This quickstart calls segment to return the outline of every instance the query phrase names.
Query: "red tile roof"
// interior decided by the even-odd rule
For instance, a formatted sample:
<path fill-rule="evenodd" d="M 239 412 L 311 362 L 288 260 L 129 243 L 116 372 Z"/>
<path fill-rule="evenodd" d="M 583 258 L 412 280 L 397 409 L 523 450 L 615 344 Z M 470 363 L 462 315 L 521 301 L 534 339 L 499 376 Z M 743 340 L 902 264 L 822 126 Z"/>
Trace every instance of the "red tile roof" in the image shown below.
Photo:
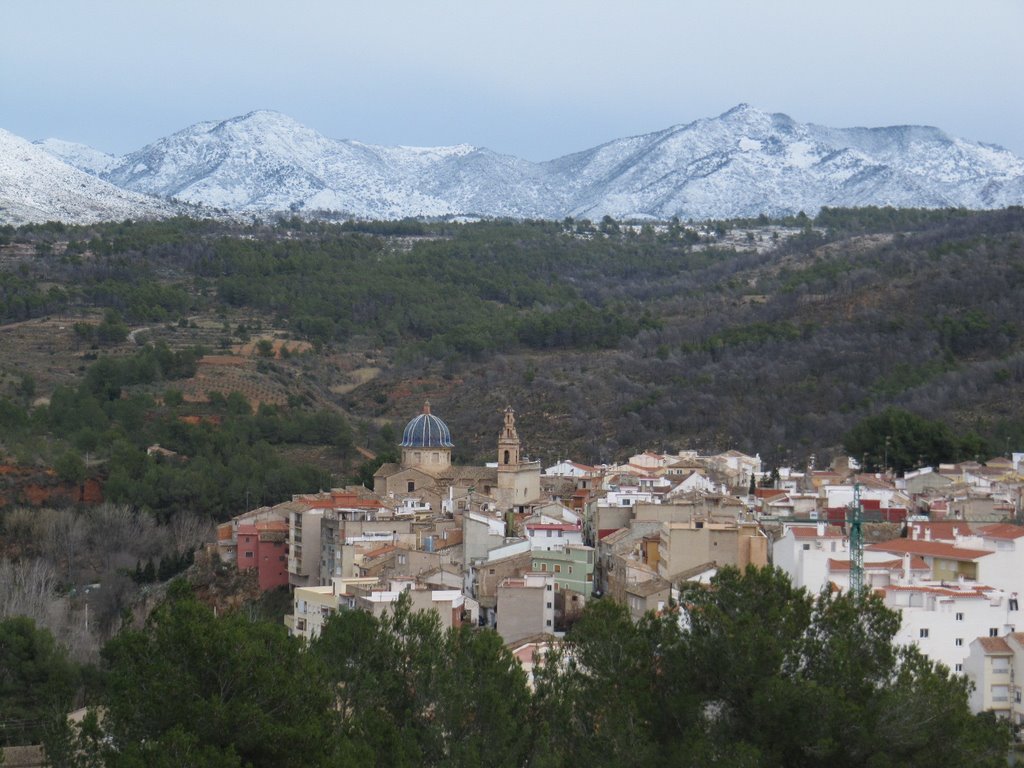
<path fill-rule="evenodd" d="M 986 654 L 995 654 L 1000 655 L 1005 654 L 1012 655 L 1013 652 L 1009 645 L 1003 637 L 979 637 L 978 641 L 983 650 Z"/>
<path fill-rule="evenodd" d="M 863 565 L 864 569 L 901 569 L 903 565 L 903 559 L 895 559 L 886 561 L 866 562 Z M 845 571 L 850 569 L 850 560 L 836 559 L 828 558 L 828 568 L 833 571 Z M 926 562 L 921 557 L 911 557 L 911 570 L 924 571 L 930 570 Z"/>
<path fill-rule="evenodd" d="M 960 548 L 944 542 L 903 539 L 897 539 L 870 545 L 866 549 L 889 552 L 901 555 L 905 553 L 915 554 L 925 557 L 937 557 L 954 560 L 976 560 L 994 553 L 990 551 Z"/>
<path fill-rule="evenodd" d="M 1009 540 L 1016 539 L 1024 537 L 1024 526 L 1020 526 L 1007 523 L 998 523 L 985 526 L 979 529 L 977 533 L 986 538 Z"/>
<path fill-rule="evenodd" d="M 795 526 L 789 529 L 795 538 L 799 539 L 836 538 L 842 538 L 843 535 L 840 529 L 834 526 L 827 526 L 823 535 L 819 536 L 817 530 L 817 526 Z"/>
<path fill-rule="evenodd" d="M 398 548 L 393 545 L 389 544 L 364 553 L 364 558 L 373 559 L 393 552 Z"/>

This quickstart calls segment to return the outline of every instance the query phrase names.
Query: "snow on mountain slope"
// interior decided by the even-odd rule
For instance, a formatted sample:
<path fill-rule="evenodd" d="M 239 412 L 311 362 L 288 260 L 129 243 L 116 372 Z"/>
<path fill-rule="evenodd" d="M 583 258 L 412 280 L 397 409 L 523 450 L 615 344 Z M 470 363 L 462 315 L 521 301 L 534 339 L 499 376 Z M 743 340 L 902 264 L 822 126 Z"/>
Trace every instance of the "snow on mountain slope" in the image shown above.
<path fill-rule="evenodd" d="M 307 215 L 330 212 L 367 218 L 467 215 L 552 218 L 616 216 L 707 218 L 814 213 L 823 206 L 885 206 L 990 208 L 1024 203 L 1024 161 L 1002 148 L 953 138 L 932 127 L 834 128 L 799 123 L 784 114 L 770 114 L 742 104 L 721 115 L 647 134 L 620 139 L 540 164 L 469 145 L 424 148 L 376 146 L 357 141 L 330 139 L 275 111 L 258 111 L 226 120 L 199 123 L 117 159 L 65 142 L 43 142 L 48 151 L 124 189 L 246 214 L 300 211 Z"/>
<path fill-rule="evenodd" d="M 148 197 L 120 188 L 73 167 L 52 155 L 46 150 L 0 128 L 0 222 L 15 224 L 60 221 L 68 223 L 85 223 L 132 218 L 167 217 L 179 212 L 179 208 L 165 201 Z"/>
<path fill-rule="evenodd" d="M 120 159 L 115 156 L 82 144 L 51 138 L 33 143 L 55 157 L 76 168 L 92 175 L 99 175 L 115 166 Z"/>
<path fill-rule="evenodd" d="M 1020 203 L 1019 180 L 1024 177 L 1024 161 L 1004 149 L 950 138 L 937 129 L 917 127 L 836 129 L 800 124 L 781 114 L 770 115 L 743 104 L 720 116 L 642 136 L 613 141 L 596 148 L 547 163 L 549 170 L 574 189 L 572 214 L 584 216 L 647 214 L 662 217 L 714 218 L 817 211 L 821 206 L 874 205 L 987 208 Z"/>

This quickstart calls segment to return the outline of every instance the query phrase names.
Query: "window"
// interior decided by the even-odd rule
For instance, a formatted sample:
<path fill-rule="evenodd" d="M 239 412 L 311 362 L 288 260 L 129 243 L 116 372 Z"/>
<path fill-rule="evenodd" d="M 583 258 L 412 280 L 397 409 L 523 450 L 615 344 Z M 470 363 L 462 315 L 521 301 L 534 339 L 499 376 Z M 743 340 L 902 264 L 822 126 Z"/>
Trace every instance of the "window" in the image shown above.
<path fill-rule="evenodd" d="M 411 480 L 407 482 L 407 492 L 413 492 L 415 489 L 415 481 Z"/>
<path fill-rule="evenodd" d="M 922 638 L 928 638 L 929 636 L 929 629 L 925 628 L 921 628 L 919 631 L 919 637 Z"/>
<path fill-rule="evenodd" d="M 490 570 L 489 568 L 489 575 L 494 575 L 495 573 L 495 569 L 491 568 Z"/>
<path fill-rule="evenodd" d="M 959 673 L 963 671 L 963 667 L 962 663 L 958 663 L 956 664 L 955 665 L 955 672 Z"/>
<path fill-rule="evenodd" d="M 959 647 L 963 646 L 963 638 L 956 638 L 955 640 L 955 644 L 958 648 Z"/>
<path fill-rule="evenodd" d="M 549 619 L 547 620 L 546 621 L 546 626 L 550 626 L 552 625 L 552 621 Z"/>
<path fill-rule="evenodd" d="M 802 545 L 802 549 L 805 551 L 809 551 L 810 549 L 810 545 L 809 543 L 805 543 Z"/>
<path fill-rule="evenodd" d="M 547 570 L 547 564 L 542 562 L 540 570 L 543 572 L 546 572 Z"/>
<path fill-rule="evenodd" d="M 989 637 L 997 637 L 999 636 L 999 632 L 997 627 L 994 627 L 989 629 Z"/>
<path fill-rule="evenodd" d="M 250 551 L 246 551 L 245 553 L 245 557 L 248 558 L 253 558 L 254 556 L 254 552 Z"/>
<path fill-rule="evenodd" d="M 1018 611 L 1018 599 L 1015 595 L 1010 597 L 1008 603 L 1010 611 Z"/>
<path fill-rule="evenodd" d="M 594 574 L 591 573 L 587 574 L 586 580 L 588 583 L 593 582 L 593 575 Z"/>
<path fill-rule="evenodd" d="M 958 621 L 963 621 L 964 619 L 964 614 L 961 612 L 957 612 L 955 615 L 955 620 Z"/>
<path fill-rule="evenodd" d="M 552 584 L 551 586 L 550 584 L 546 586 L 547 591 L 552 591 Z"/>
<path fill-rule="evenodd" d="M 547 609 L 551 609 L 553 604 L 550 601 L 546 603 L 546 607 Z"/>
<path fill-rule="evenodd" d="M 568 566 L 568 573 L 571 575 L 573 572 L 573 566 L 569 565 L 571 566 Z"/>
<path fill-rule="evenodd" d="M 560 573 L 561 571 L 561 565 L 559 564 L 555 564 L 554 567 L 554 572 L 556 573 Z"/>

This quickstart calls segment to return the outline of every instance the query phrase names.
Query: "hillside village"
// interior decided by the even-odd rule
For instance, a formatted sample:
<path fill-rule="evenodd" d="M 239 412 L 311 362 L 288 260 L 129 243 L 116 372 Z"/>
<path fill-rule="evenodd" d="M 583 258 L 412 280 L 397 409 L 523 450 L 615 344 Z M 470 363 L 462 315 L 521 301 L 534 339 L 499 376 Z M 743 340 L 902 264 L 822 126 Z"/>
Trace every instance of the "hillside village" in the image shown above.
<path fill-rule="evenodd" d="M 591 600 L 622 602 L 635 619 L 673 609 L 684 582 L 708 582 L 722 566 L 775 565 L 807 591 L 850 590 L 851 558 L 848 515 L 856 494 L 863 512 L 867 542 L 863 552 L 863 583 L 903 617 L 897 642 L 912 645 L 974 682 L 973 711 L 989 710 L 1024 726 L 1019 680 L 1024 679 L 1024 625 L 1017 631 L 1021 574 L 1024 570 L 1024 527 L 1020 524 L 1024 455 L 922 468 L 902 475 L 860 473 L 855 462 L 840 458 L 827 469 L 765 471 L 760 458 L 732 451 L 714 455 L 644 451 L 617 465 L 591 466 L 567 459 L 546 468 L 526 456 L 511 406 L 495 426 L 495 461 L 481 466 L 454 466 L 451 453 L 458 439 L 427 402 L 402 432 L 399 463 L 383 464 L 375 473 L 373 490 L 358 486 L 299 494 L 280 504 L 248 510 L 218 527 L 216 549 L 222 561 L 256 571 L 261 590 L 289 587 L 294 599 L 285 623 L 292 635 L 311 640 L 336 611 L 363 610 L 380 617 L 405 593 L 414 609 L 436 609 L 444 628 L 468 624 L 494 628 L 527 670 L 561 637 Z"/>

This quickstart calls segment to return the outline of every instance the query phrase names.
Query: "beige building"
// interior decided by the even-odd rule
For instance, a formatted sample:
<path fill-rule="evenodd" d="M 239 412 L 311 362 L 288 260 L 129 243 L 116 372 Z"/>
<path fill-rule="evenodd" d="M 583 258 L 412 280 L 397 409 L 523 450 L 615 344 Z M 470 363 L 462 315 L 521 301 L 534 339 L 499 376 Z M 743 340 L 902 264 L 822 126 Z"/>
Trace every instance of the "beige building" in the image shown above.
<path fill-rule="evenodd" d="M 683 523 L 663 523 L 661 527 L 657 567 L 659 577 L 672 582 L 682 573 L 700 564 L 713 563 L 717 566 L 732 565 L 742 569 L 749 565 L 768 566 L 768 541 L 756 524 L 720 523 L 696 520 Z"/>
<path fill-rule="evenodd" d="M 974 684 L 969 701 L 972 711 L 976 713 L 991 711 L 1001 718 L 1009 719 L 1018 731 L 1024 730 L 1024 705 L 1022 699 L 1024 677 L 1024 633 L 1012 632 L 1000 637 L 978 637 L 970 643 L 969 653 L 964 661 L 964 674 Z"/>
<path fill-rule="evenodd" d="M 336 579 L 332 584 L 325 586 L 297 587 L 294 591 L 292 600 L 293 612 L 284 617 L 284 622 L 291 635 L 310 640 L 319 636 L 328 618 L 338 612 L 342 602 L 348 603 L 348 590 L 355 586 L 368 586 L 378 583 L 374 578 L 366 579 L 352 578 L 350 579 Z"/>
<path fill-rule="evenodd" d="M 624 589 L 624 600 L 634 621 L 638 621 L 648 612 L 661 612 L 670 602 L 672 584 L 664 579 L 655 575 L 650 579 L 629 584 Z"/>
<path fill-rule="evenodd" d="M 497 588 L 497 622 L 495 628 L 507 644 L 534 635 L 553 632 L 555 612 L 554 579 L 552 574 L 536 573 L 526 573 L 522 577 L 505 579 Z"/>
<path fill-rule="evenodd" d="M 505 557 L 489 561 L 483 561 L 473 565 L 471 569 L 472 594 L 480 604 L 482 608 L 495 609 L 497 602 L 498 586 L 507 579 L 511 577 L 519 577 L 530 571 L 532 562 L 532 553 L 528 550 Z"/>

